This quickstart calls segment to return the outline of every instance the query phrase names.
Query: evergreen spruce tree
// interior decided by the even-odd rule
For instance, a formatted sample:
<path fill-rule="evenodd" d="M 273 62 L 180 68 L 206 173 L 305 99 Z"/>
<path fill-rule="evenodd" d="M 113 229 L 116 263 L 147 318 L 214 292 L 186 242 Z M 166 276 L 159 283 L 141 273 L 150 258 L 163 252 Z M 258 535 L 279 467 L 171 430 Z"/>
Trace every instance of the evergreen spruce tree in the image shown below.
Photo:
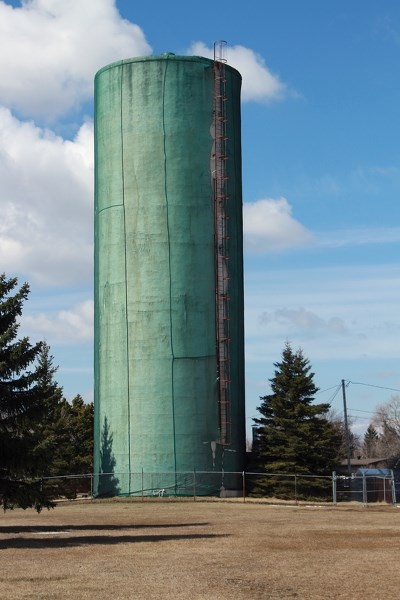
<path fill-rule="evenodd" d="M 71 472 L 75 474 L 84 474 L 91 473 L 93 469 L 93 442 L 94 414 L 93 403 L 85 403 L 82 397 L 79 394 L 73 398 L 70 408 L 70 447 L 71 451 L 70 466 Z"/>
<path fill-rule="evenodd" d="M 332 411 L 330 411 L 327 417 L 337 432 L 340 439 L 338 450 L 338 462 L 342 462 L 348 458 L 348 445 L 349 447 L 351 456 L 358 456 L 361 452 L 361 445 L 359 437 L 351 429 L 351 418 L 348 418 L 348 432 L 346 432 L 346 425 L 343 418 L 338 416 Z"/>
<path fill-rule="evenodd" d="M 55 458 L 58 449 L 62 442 L 59 431 L 60 427 L 60 418 L 64 401 L 63 396 L 63 391 L 54 378 L 57 368 L 53 364 L 54 359 L 50 352 L 50 346 L 45 342 L 43 342 L 38 355 L 39 375 L 37 383 L 37 390 L 42 400 L 44 410 L 38 427 L 40 434 L 35 451 L 36 459 L 42 476 L 50 476 L 55 474 L 54 469 Z"/>
<path fill-rule="evenodd" d="M 262 417 L 253 420 L 256 422 L 255 441 L 253 449 L 259 470 L 272 474 L 303 475 L 330 475 L 336 463 L 340 441 L 338 431 L 328 419 L 329 404 L 313 404 L 314 397 L 318 390 L 314 383 L 310 365 L 301 350 L 294 352 L 289 343 L 285 344 L 281 362 L 274 363 L 275 369 L 274 377 L 270 380 L 272 393 L 261 398 L 261 405 L 257 408 Z M 296 478 L 297 486 L 295 491 L 292 477 L 275 477 L 269 476 L 264 479 L 261 486 L 263 493 L 284 497 L 291 497 L 296 493 L 298 497 L 316 496 L 328 492 L 328 480 Z"/>
<path fill-rule="evenodd" d="M 73 399 L 71 404 L 63 397 L 55 410 L 53 425 L 46 431 L 45 442 L 51 439 L 51 443 L 53 447 L 52 459 L 49 465 L 49 474 L 60 478 L 52 481 L 57 485 L 58 494 L 71 498 L 76 497 L 77 493 L 88 493 L 90 488 L 90 480 L 86 478 L 79 478 L 78 475 L 86 475 L 92 472 L 93 458 L 93 403 L 86 404 L 79 394 Z M 74 476 L 69 479 L 68 475 Z"/>
<path fill-rule="evenodd" d="M 376 429 L 370 424 L 364 435 L 363 444 L 363 452 L 365 457 L 373 458 L 377 457 L 379 442 L 379 435 Z"/>
<path fill-rule="evenodd" d="M 71 406 L 63 396 L 63 390 L 58 384 L 54 377 L 59 367 L 53 365 L 54 358 L 50 353 L 50 348 L 44 341 L 38 356 L 38 363 L 41 368 L 38 384 L 39 391 L 45 408 L 39 427 L 40 434 L 38 444 L 34 450 L 40 474 L 43 478 L 43 484 L 52 496 L 57 497 L 64 496 L 70 498 L 75 497 L 75 481 L 62 477 L 72 473 L 70 465 L 70 457 L 75 448 L 71 449 L 70 421 L 71 417 Z M 55 479 L 58 475 L 60 478 Z"/>
<path fill-rule="evenodd" d="M 19 324 L 18 320 L 22 313 L 23 304 L 29 293 L 29 287 L 26 283 L 17 289 L 17 278 L 7 278 L 4 273 L 0 278 L 0 504 L 5 509 L 19 506 L 23 508 L 32 507 L 39 511 L 44 507 L 48 508 L 53 505 L 49 496 L 38 479 L 41 468 L 37 450 L 41 436 L 40 425 L 46 409 L 41 390 L 42 366 L 37 360 L 43 347 L 41 342 L 32 345 L 27 337 L 17 339 Z"/>

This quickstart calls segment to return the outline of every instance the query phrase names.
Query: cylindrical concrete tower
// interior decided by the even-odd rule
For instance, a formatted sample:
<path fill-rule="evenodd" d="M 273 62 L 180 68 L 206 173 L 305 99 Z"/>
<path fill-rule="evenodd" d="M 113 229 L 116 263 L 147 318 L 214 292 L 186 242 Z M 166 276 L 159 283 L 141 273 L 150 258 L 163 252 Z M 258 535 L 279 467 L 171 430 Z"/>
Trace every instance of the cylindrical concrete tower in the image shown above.
<path fill-rule="evenodd" d="M 132 494 L 165 488 L 169 494 L 188 493 L 186 473 L 205 471 L 243 471 L 245 452 L 242 229 L 240 114 L 240 73 L 226 65 L 220 78 L 214 60 L 166 54 L 158 57 L 135 58 L 111 64 L 97 72 L 95 83 L 95 494 Z M 203 476 L 205 494 L 211 478 Z"/>

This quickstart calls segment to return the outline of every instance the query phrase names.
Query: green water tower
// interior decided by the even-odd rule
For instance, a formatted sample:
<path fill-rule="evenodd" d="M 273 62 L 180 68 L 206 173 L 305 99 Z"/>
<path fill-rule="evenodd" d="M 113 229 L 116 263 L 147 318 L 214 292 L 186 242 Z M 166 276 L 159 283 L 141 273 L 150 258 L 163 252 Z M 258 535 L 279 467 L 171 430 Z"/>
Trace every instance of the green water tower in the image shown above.
<path fill-rule="evenodd" d="M 241 169 L 240 74 L 222 60 L 166 54 L 158 57 L 133 58 L 114 63 L 97 72 L 95 83 L 95 495 L 131 495 L 165 489 L 169 495 L 191 493 L 190 473 L 197 473 L 204 493 L 210 493 L 213 472 L 243 471 L 245 455 L 243 259 Z M 233 475 L 226 487 L 241 487 Z"/>

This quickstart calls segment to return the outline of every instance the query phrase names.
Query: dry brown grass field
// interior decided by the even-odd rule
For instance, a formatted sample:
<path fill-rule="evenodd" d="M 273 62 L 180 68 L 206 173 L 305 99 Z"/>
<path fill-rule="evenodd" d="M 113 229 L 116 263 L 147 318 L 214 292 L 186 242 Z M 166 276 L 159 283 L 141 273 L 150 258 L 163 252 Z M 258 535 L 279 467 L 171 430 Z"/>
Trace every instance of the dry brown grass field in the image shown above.
<path fill-rule="evenodd" d="M 32 511 L 13 510 L 0 515 L 0 544 L 1 554 L 0 597 L 4 600 L 35 599 L 190 599 L 311 599 L 362 599 L 387 600 L 400 598 L 400 509 L 392 506 L 291 506 L 236 502 L 174 501 L 157 500 L 144 502 L 66 502 L 38 515 Z"/>

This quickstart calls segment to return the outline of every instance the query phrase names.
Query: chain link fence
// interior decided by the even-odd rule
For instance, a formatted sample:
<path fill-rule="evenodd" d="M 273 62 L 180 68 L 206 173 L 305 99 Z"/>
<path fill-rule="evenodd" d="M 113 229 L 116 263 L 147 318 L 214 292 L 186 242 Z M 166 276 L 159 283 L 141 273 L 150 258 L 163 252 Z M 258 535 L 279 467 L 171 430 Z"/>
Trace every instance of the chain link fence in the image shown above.
<path fill-rule="evenodd" d="M 155 498 L 219 499 L 236 498 L 244 502 L 248 500 L 278 501 L 295 503 L 304 502 L 324 502 L 334 504 L 349 502 L 357 502 L 366 505 L 373 503 L 396 504 L 400 494 L 400 473 L 391 471 L 383 475 L 369 475 L 365 473 L 348 475 L 334 473 L 326 476 L 316 476 L 297 474 L 238 472 L 203 472 L 149 473 L 143 471 L 139 473 L 111 473 L 72 475 L 41 478 L 41 485 L 56 498 L 72 499 L 81 498 L 129 497 L 144 500 Z M 120 485 L 129 492 L 124 494 L 120 493 Z"/>
<path fill-rule="evenodd" d="M 337 476 L 333 479 L 333 496 L 336 502 L 351 501 L 361 502 L 365 505 L 373 503 L 386 503 L 397 504 L 397 496 L 400 491 L 400 479 L 395 477 L 394 473 L 392 470 L 390 473 L 378 475 L 367 475 L 366 473 L 352 474 L 348 476 L 341 475 Z"/>

